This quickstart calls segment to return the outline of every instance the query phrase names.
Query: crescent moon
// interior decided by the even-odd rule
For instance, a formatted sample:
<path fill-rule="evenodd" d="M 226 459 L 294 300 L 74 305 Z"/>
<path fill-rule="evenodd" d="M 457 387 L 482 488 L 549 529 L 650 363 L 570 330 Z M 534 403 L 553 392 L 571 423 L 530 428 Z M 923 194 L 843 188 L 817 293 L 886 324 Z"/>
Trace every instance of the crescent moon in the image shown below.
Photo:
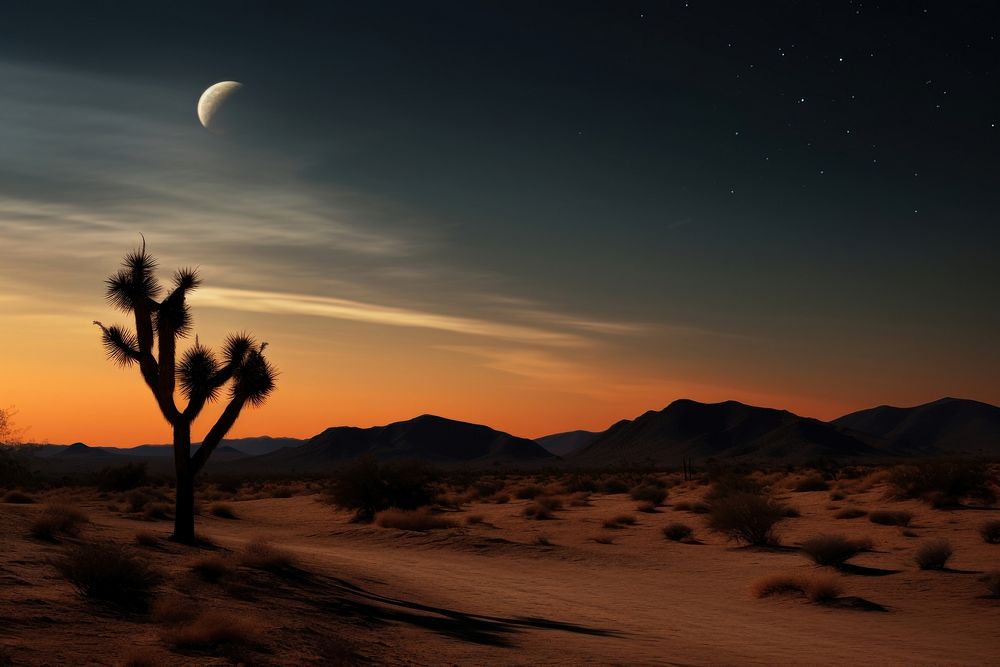
<path fill-rule="evenodd" d="M 214 117 L 224 103 L 244 86 L 240 83 L 235 81 L 222 81 L 211 86 L 204 91 L 199 100 L 197 107 L 197 114 L 202 125 L 207 129 L 214 131 L 211 125 Z"/>

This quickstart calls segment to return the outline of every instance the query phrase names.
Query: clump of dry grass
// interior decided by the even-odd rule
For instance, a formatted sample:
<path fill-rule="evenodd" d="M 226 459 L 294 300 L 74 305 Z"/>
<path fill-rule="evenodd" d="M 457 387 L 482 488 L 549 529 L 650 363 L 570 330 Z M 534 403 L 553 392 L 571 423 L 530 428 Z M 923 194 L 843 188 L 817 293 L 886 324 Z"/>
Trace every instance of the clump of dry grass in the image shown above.
<path fill-rule="evenodd" d="M 864 551 L 870 550 L 872 545 L 870 540 L 862 539 L 850 539 L 840 535 L 820 535 L 805 540 L 801 545 L 801 551 L 818 565 L 839 567 L 852 557 Z"/>
<path fill-rule="evenodd" d="M 606 529 L 618 529 L 636 524 L 636 520 L 634 516 L 625 514 L 622 514 L 608 519 L 603 522 L 603 527 Z"/>
<path fill-rule="evenodd" d="M 655 506 L 663 504 L 667 497 L 667 490 L 659 486 L 650 484 L 645 484 L 634 487 L 630 491 L 630 497 L 636 501 L 645 501 L 651 503 Z"/>
<path fill-rule="evenodd" d="M 88 517 L 81 511 L 69 505 L 59 504 L 52 504 L 44 507 L 41 513 L 31 525 L 30 530 L 31 535 L 39 539 L 50 541 L 58 541 L 58 537 L 79 537 L 81 527 L 89 521 Z"/>
<path fill-rule="evenodd" d="M 455 527 L 455 522 L 448 518 L 433 514 L 427 509 L 406 510 L 394 509 L 389 509 L 375 514 L 375 522 L 379 527 L 415 531 L 425 531 Z"/>
<path fill-rule="evenodd" d="M 9 504 L 32 504 L 36 502 L 33 497 L 23 492 L 16 490 L 11 490 L 3 496 L 2 502 Z"/>
<path fill-rule="evenodd" d="M 658 513 L 657 506 L 656 504 L 650 501 L 644 501 L 637 504 L 636 511 L 644 513 Z"/>
<path fill-rule="evenodd" d="M 538 520 L 548 520 L 554 518 L 554 514 L 552 509 L 544 504 L 539 502 L 534 502 L 524 507 L 522 513 L 527 518 Z"/>
<path fill-rule="evenodd" d="M 981 581 L 985 584 L 990 595 L 994 597 L 1000 597 L 1000 570 L 996 571 L 992 571 L 987 573 L 981 577 Z"/>
<path fill-rule="evenodd" d="M 869 520 L 874 523 L 882 525 L 892 525 L 905 527 L 910 525 L 913 517 L 912 513 L 907 511 L 879 510 L 869 512 Z"/>
<path fill-rule="evenodd" d="M 135 541 L 137 545 L 145 547 L 156 547 L 160 546 L 160 542 L 159 538 L 156 534 L 149 531 L 138 531 L 135 536 Z"/>
<path fill-rule="evenodd" d="M 216 582 L 225 577 L 232 574 L 234 570 L 232 563 L 228 560 L 218 555 L 208 555 L 195 560 L 190 567 L 191 571 L 204 580 L 210 582 Z"/>
<path fill-rule="evenodd" d="M 1000 544 L 1000 520 L 991 520 L 983 523 L 980 527 L 979 531 L 983 541 L 989 544 Z"/>
<path fill-rule="evenodd" d="M 215 610 L 211 610 L 202 613 L 188 622 L 174 627 L 168 628 L 163 632 L 163 639 L 173 647 L 181 649 L 215 649 L 224 645 L 235 647 L 250 647 L 258 645 L 258 637 L 265 633 L 259 622 L 244 615 Z"/>
<path fill-rule="evenodd" d="M 232 520 L 238 519 L 238 517 L 234 509 L 230 504 L 224 503 L 214 503 L 210 508 L 210 512 L 214 517 Z"/>
<path fill-rule="evenodd" d="M 757 546 L 778 545 L 778 538 L 774 531 L 774 526 L 786 516 L 785 507 L 768 496 L 748 492 L 736 491 L 713 501 L 709 518 L 709 527 L 726 535 L 731 539 Z"/>
<path fill-rule="evenodd" d="M 840 510 L 834 514 L 834 519 L 850 519 L 859 518 L 867 515 L 867 511 L 863 509 L 855 507 L 847 507 Z"/>
<path fill-rule="evenodd" d="M 945 568 L 947 562 L 953 554 L 953 549 L 950 543 L 944 539 L 935 539 L 924 543 L 918 547 L 915 556 L 915 561 L 921 570 L 941 570 Z"/>
<path fill-rule="evenodd" d="M 297 565 L 297 560 L 291 552 L 272 545 L 269 541 L 262 539 L 255 539 L 248 543 L 239 557 L 240 564 L 253 569 L 257 569 L 275 573 L 283 573 L 295 569 Z"/>
<path fill-rule="evenodd" d="M 779 594 L 803 594 L 809 602 L 819 603 L 832 601 L 841 595 L 842 589 L 839 578 L 834 575 L 803 575 L 782 573 L 767 576 L 757 580 L 751 585 L 751 592 L 757 599 Z"/>
<path fill-rule="evenodd" d="M 122 545 L 108 542 L 82 544 L 69 549 L 64 556 L 55 562 L 56 567 L 83 597 L 127 611 L 145 611 L 155 587 L 161 579 L 160 574 L 144 559 L 132 553 Z"/>
<path fill-rule="evenodd" d="M 662 531 L 665 538 L 674 541 L 681 541 L 690 538 L 693 533 L 693 529 L 689 526 L 685 524 L 677 522 L 673 522 L 663 527 Z"/>

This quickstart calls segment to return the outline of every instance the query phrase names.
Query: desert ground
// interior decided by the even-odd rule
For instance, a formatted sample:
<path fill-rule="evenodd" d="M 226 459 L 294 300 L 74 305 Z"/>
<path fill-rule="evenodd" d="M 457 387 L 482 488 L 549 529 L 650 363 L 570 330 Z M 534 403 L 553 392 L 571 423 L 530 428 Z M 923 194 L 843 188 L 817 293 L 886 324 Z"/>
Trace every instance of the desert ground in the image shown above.
<path fill-rule="evenodd" d="M 843 665 L 983 665 L 1000 663 L 1000 598 L 990 593 L 983 575 L 1000 568 L 1000 547 L 980 537 L 981 525 L 1000 516 L 996 508 L 940 510 L 918 500 L 888 501 L 878 471 L 860 479 L 830 484 L 826 490 L 794 491 L 796 473 L 770 475 L 771 495 L 798 511 L 775 526 L 781 546 L 746 547 L 707 527 L 707 515 L 696 512 L 710 485 L 663 473 L 668 496 L 660 506 L 643 508 L 627 493 L 569 493 L 556 477 L 508 479 L 504 492 L 476 498 L 459 490 L 442 499 L 434 516 L 452 524 L 429 530 L 408 530 L 352 521 L 354 514 L 325 502 L 320 483 L 262 484 L 224 492 L 204 484 L 198 527 L 207 544 L 192 548 L 170 542 L 169 507 L 135 498 L 136 492 L 152 498 L 167 488 L 105 494 L 86 487 L 49 488 L 0 504 L 0 663 L 15 665 L 219 665 L 230 664 L 295 665 L 374 664 L 407 665 Z M 73 587 L 56 564 L 80 544 L 121 544 L 160 573 L 148 609 L 125 611 L 97 603 Z M 812 536 L 833 534 L 869 539 L 872 545 L 840 568 L 817 566 L 797 547 Z M 774 576 L 830 579 L 839 588 L 815 604 L 796 592 L 759 597 L 762 581 Z M 79 510 L 87 519 L 76 529 L 39 538 L 32 527 L 52 506 Z M 955 551 L 944 570 L 920 570 L 913 559 L 921 543 L 943 537 Z M 844 508 L 911 512 L 909 526 L 877 524 L 868 517 L 834 518 Z M 558 498 L 551 518 L 535 519 L 524 515 L 541 498 Z M 663 527 L 677 521 L 692 528 L 692 535 L 678 542 L 665 537 Z"/>

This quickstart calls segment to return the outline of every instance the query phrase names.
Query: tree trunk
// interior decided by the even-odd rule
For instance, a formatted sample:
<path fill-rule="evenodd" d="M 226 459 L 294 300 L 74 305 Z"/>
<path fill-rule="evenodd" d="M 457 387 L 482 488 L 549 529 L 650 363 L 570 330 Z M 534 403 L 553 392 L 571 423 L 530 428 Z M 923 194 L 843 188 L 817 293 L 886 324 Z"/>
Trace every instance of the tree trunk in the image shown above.
<path fill-rule="evenodd" d="M 190 424 L 182 424 L 174 427 L 174 450 L 176 481 L 175 525 L 172 540 L 184 544 L 195 544 L 194 517 L 194 473 L 190 458 Z"/>

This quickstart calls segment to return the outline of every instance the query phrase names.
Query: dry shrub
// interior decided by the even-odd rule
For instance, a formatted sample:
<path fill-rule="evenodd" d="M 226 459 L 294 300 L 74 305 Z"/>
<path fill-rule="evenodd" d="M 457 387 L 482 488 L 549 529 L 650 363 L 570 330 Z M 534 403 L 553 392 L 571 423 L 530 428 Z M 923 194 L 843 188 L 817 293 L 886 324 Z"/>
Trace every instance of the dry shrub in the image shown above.
<path fill-rule="evenodd" d="M 590 497 L 590 493 L 585 491 L 579 491 L 581 492 L 576 492 L 571 495 L 569 501 L 570 506 L 580 507 L 585 506 L 591 506 Z"/>
<path fill-rule="evenodd" d="M 892 525 L 904 527 L 909 526 L 913 516 L 912 512 L 904 511 L 880 510 L 869 512 L 869 520 L 874 523 L 882 525 Z"/>
<path fill-rule="evenodd" d="M 862 539 L 858 540 L 847 538 L 841 535 L 820 535 L 805 540 L 801 545 L 801 551 L 818 565 L 825 566 L 840 566 L 859 553 L 871 549 L 871 541 Z"/>
<path fill-rule="evenodd" d="M 650 501 L 644 501 L 637 504 L 636 511 L 644 513 L 656 513 L 658 512 L 656 504 Z"/>
<path fill-rule="evenodd" d="M 779 540 L 774 532 L 774 526 L 785 517 L 785 508 L 769 497 L 747 492 L 735 492 L 712 502 L 709 517 L 709 527 L 728 536 L 730 539 L 758 546 L 777 545 Z"/>
<path fill-rule="evenodd" d="M 782 573 L 764 577 L 754 582 L 751 587 L 751 592 L 755 597 L 760 598 L 778 594 L 803 594 L 807 600 L 813 603 L 829 602 L 839 597 L 842 592 L 839 578 L 833 575 L 814 575 L 808 576 Z"/>
<path fill-rule="evenodd" d="M 915 556 L 915 561 L 921 570 L 940 570 L 944 569 L 947 562 L 953 554 L 953 549 L 950 543 L 944 539 L 935 539 L 924 543 L 918 547 Z"/>
<path fill-rule="evenodd" d="M 181 649 L 214 649 L 224 645 L 237 647 L 242 646 L 247 647 L 259 645 L 258 639 L 264 632 L 259 623 L 243 614 L 236 614 L 213 610 L 202 613 L 188 623 L 167 629 L 163 633 L 164 640 L 173 647 Z"/>
<path fill-rule="evenodd" d="M 218 555 L 209 555 L 198 559 L 192 563 L 190 567 L 192 572 L 202 579 L 209 582 L 216 582 L 225 577 L 233 573 L 234 569 L 230 561 Z"/>
<path fill-rule="evenodd" d="M 83 597 L 127 611 L 146 611 L 155 586 L 162 580 L 160 574 L 143 558 L 133 553 L 120 544 L 108 542 L 78 545 L 68 550 L 54 565 Z"/>
<path fill-rule="evenodd" d="M 173 509 L 170 504 L 163 502 L 151 502 L 146 504 L 143 513 L 144 518 L 148 520 L 160 520 L 169 518 L 172 515 Z"/>
<path fill-rule="evenodd" d="M 537 502 L 534 502 L 524 507 L 522 514 L 527 518 L 538 520 L 546 520 L 554 518 L 553 510 L 541 503 Z"/>
<path fill-rule="evenodd" d="M 510 499 L 510 495 L 505 493 L 498 493 L 491 497 L 489 500 L 494 503 L 499 504 L 504 504 L 509 503 Z"/>
<path fill-rule="evenodd" d="M 631 489 L 630 496 L 634 501 L 643 501 L 651 503 L 655 506 L 662 505 L 665 501 L 668 495 L 666 489 L 655 485 L 640 485 Z"/>
<path fill-rule="evenodd" d="M 276 573 L 283 573 L 295 569 L 297 565 L 297 560 L 291 552 L 272 545 L 269 541 L 262 539 L 255 539 L 248 543 L 239 558 L 240 564 L 250 568 Z"/>
<path fill-rule="evenodd" d="M 455 526 L 455 522 L 448 518 L 432 514 L 428 509 L 402 510 L 393 508 L 378 513 L 375 517 L 375 523 L 381 527 L 413 531 L 426 531 L 438 529 L 450 528 Z"/>
<path fill-rule="evenodd" d="M 31 525 L 30 530 L 31 535 L 37 538 L 52 541 L 57 541 L 58 537 L 77 537 L 82 526 L 90 521 L 83 512 L 69 505 L 54 504 L 45 506 L 40 514 Z"/>
<path fill-rule="evenodd" d="M 813 474 L 801 477 L 794 481 L 790 489 L 796 492 L 804 492 L 827 491 L 829 488 L 829 484 L 820 474 Z"/>
<path fill-rule="evenodd" d="M 634 516 L 623 514 L 608 519 L 603 522 L 603 527 L 607 529 L 617 529 L 637 524 Z"/>
<path fill-rule="evenodd" d="M 334 485 L 327 492 L 327 499 L 342 508 L 355 510 L 355 520 L 370 521 L 376 513 L 390 508 L 413 509 L 429 505 L 434 500 L 433 473 L 426 465 L 415 461 L 379 463 L 373 456 L 365 455 L 347 464 L 336 473 Z"/>
<path fill-rule="evenodd" d="M 888 482 L 890 497 L 906 499 L 919 499 L 929 503 L 936 508 L 960 506 L 966 500 L 975 500 L 982 503 L 991 504 L 997 500 L 991 473 L 987 466 L 975 461 L 957 459 L 926 462 L 917 464 L 896 466 L 889 471 Z"/>
<path fill-rule="evenodd" d="M 160 541 L 157 535 L 148 531 L 138 531 L 135 536 L 135 541 L 137 545 L 145 547 L 156 547 L 160 546 Z"/>
<path fill-rule="evenodd" d="M 672 541 L 681 541 L 690 538 L 693 533 L 693 529 L 689 526 L 685 524 L 676 522 L 664 526 L 662 530 L 664 537 Z"/>
<path fill-rule="evenodd" d="M 3 497 L 2 502 L 9 504 L 32 504 L 35 502 L 34 498 L 27 494 L 17 490 L 7 492 Z"/>
<path fill-rule="evenodd" d="M 546 493 L 541 486 L 535 485 L 526 485 L 515 490 L 514 494 L 517 499 L 527 500 L 531 500 Z"/>
<path fill-rule="evenodd" d="M 1000 520 L 991 520 L 983 523 L 980 527 L 979 531 L 983 541 L 989 544 L 1000 544 Z"/>
<path fill-rule="evenodd" d="M 990 595 L 994 597 L 1000 597 L 1000 571 L 992 571 L 985 574 L 981 579 L 986 586 Z"/>
<path fill-rule="evenodd" d="M 837 512 L 833 517 L 837 519 L 850 519 L 859 518 L 867 515 L 867 511 L 860 508 L 852 507 L 847 507 Z"/>
<path fill-rule="evenodd" d="M 466 517 L 465 523 L 469 525 L 473 525 L 482 524 L 485 519 L 483 515 L 479 514 L 473 514 Z"/>
<path fill-rule="evenodd" d="M 616 477 L 613 477 L 602 480 L 600 486 L 601 491 L 606 494 L 614 494 L 627 493 L 631 487 L 626 482 L 621 479 Z"/>
<path fill-rule="evenodd" d="M 220 518 L 234 520 L 238 518 L 233 507 L 226 503 L 214 503 L 210 508 L 210 513 L 214 516 Z"/>

